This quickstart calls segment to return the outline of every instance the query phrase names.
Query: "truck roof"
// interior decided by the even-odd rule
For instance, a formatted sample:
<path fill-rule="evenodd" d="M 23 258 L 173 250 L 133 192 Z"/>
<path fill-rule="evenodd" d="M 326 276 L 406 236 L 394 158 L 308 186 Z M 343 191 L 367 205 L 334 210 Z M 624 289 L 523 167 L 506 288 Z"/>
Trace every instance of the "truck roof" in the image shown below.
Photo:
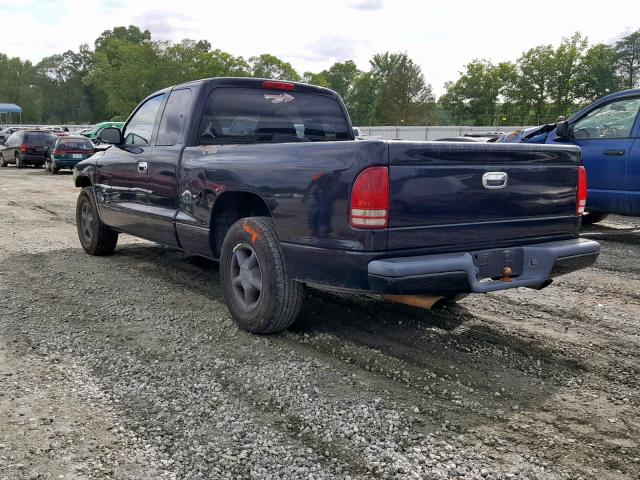
<path fill-rule="evenodd" d="M 214 77 L 182 83 L 161 91 L 173 89 L 179 87 L 202 83 L 206 83 L 212 86 L 227 87 L 261 88 L 270 89 L 280 89 L 267 86 L 265 86 L 265 82 L 270 82 L 275 86 L 279 85 L 290 86 L 291 90 L 301 93 L 310 93 L 327 95 L 334 97 L 338 97 L 337 93 L 330 89 L 305 83 L 282 80 L 260 78 L 248 77 Z"/>

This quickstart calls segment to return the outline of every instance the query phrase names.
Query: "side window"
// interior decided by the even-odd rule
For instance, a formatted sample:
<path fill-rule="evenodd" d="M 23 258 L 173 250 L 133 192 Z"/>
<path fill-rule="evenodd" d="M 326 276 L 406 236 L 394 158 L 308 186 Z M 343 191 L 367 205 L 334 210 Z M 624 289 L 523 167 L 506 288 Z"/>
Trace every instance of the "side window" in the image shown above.
<path fill-rule="evenodd" d="M 126 145 L 137 145 L 144 146 L 149 145 L 158 110 L 164 95 L 159 95 L 150 99 L 139 108 L 126 126 L 126 129 L 123 134 Z"/>
<path fill-rule="evenodd" d="M 191 95 L 191 90 L 187 89 L 175 90 L 171 93 L 164 110 L 157 137 L 156 145 L 167 146 L 175 145 L 180 139 L 184 128 L 186 111 L 189 106 Z"/>
<path fill-rule="evenodd" d="M 596 139 L 619 138 L 627 138 L 631 136 L 631 132 L 640 107 L 640 98 L 632 98 L 630 99 L 623 99 L 609 103 L 595 109 L 574 124 L 573 129 L 573 136 L 578 139 Z"/>
<path fill-rule="evenodd" d="M 17 146 L 22 143 L 23 139 L 24 133 L 23 131 L 18 131 L 13 133 L 10 137 L 11 141 L 10 145 L 13 146 Z"/>
<path fill-rule="evenodd" d="M 7 138 L 6 142 L 5 142 L 7 146 L 12 146 L 17 143 L 16 140 L 19 134 L 18 132 L 14 132 Z"/>

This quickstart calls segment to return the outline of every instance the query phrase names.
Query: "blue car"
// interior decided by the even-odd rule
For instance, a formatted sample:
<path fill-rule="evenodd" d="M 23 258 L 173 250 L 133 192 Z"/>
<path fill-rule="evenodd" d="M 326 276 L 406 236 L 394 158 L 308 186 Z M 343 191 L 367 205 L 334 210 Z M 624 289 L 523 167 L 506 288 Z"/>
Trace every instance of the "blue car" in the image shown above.
<path fill-rule="evenodd" d="M 575 145 L 581 147 L 583 163 L 587 171 L 588 185 L 587 214 L 583 219 L 583 223 L 594 223 L 600 221 L 608 214 L 614 214 L 640 216 L 640 114 L 640 89 L 630 89 L 609 95 L 594 102 L 581 110 L 565 121 L 528 129 L 503 136 L 497 142 L 515 143 L 514 142 Z"/>

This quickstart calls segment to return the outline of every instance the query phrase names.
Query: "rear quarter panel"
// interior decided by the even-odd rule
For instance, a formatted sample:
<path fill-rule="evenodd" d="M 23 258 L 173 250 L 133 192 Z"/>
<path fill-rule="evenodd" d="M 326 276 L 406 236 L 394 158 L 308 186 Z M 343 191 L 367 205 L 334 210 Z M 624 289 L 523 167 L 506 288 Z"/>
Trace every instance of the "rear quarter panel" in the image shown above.
<path fill-rule="evenodd" d="M 359 172 L 371 165 L 388 165 L 388 144 L 380 141 L 337 141 L 333 142 L 207 146 L 189 147 L 184 150 L 180 171 L 178 229 L 181 225 L 208 229 L 216 201 L 227 192 L 234 191 L 252 192 L 260 196 L 271 210 L 280 242 L 324 248 L 348 250 L 385 251 L 387 236 L 385 231 L 364 231 L 352 229 L 349 225 L 349 196 L 352 184 Z"/>

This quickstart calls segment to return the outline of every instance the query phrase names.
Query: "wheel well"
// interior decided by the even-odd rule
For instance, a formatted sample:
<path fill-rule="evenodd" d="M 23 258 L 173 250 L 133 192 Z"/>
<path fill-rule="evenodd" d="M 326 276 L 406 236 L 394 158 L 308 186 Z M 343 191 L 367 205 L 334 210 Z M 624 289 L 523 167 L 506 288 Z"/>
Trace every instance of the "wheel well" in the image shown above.
<path fill-rule="evenodd" d="M 91 186 L 91 182 L 89 178 L 86 176 L 78 176 L 75 181 L 75 186 L 78 187 L 84 188 L 90 186 Z"/>
<path fill-rule="evenodd" d="M 217 258 L 219 258 L 223 242 L 227 232 L 232 225 L 241 218 L 256 216 L 272 216 L 269 208 L 264 200 L 257 194 L 246 192 L 224 192 L 216 201 L 213 207 L 210 224 L 210 242 L 213 254 Z"/>

